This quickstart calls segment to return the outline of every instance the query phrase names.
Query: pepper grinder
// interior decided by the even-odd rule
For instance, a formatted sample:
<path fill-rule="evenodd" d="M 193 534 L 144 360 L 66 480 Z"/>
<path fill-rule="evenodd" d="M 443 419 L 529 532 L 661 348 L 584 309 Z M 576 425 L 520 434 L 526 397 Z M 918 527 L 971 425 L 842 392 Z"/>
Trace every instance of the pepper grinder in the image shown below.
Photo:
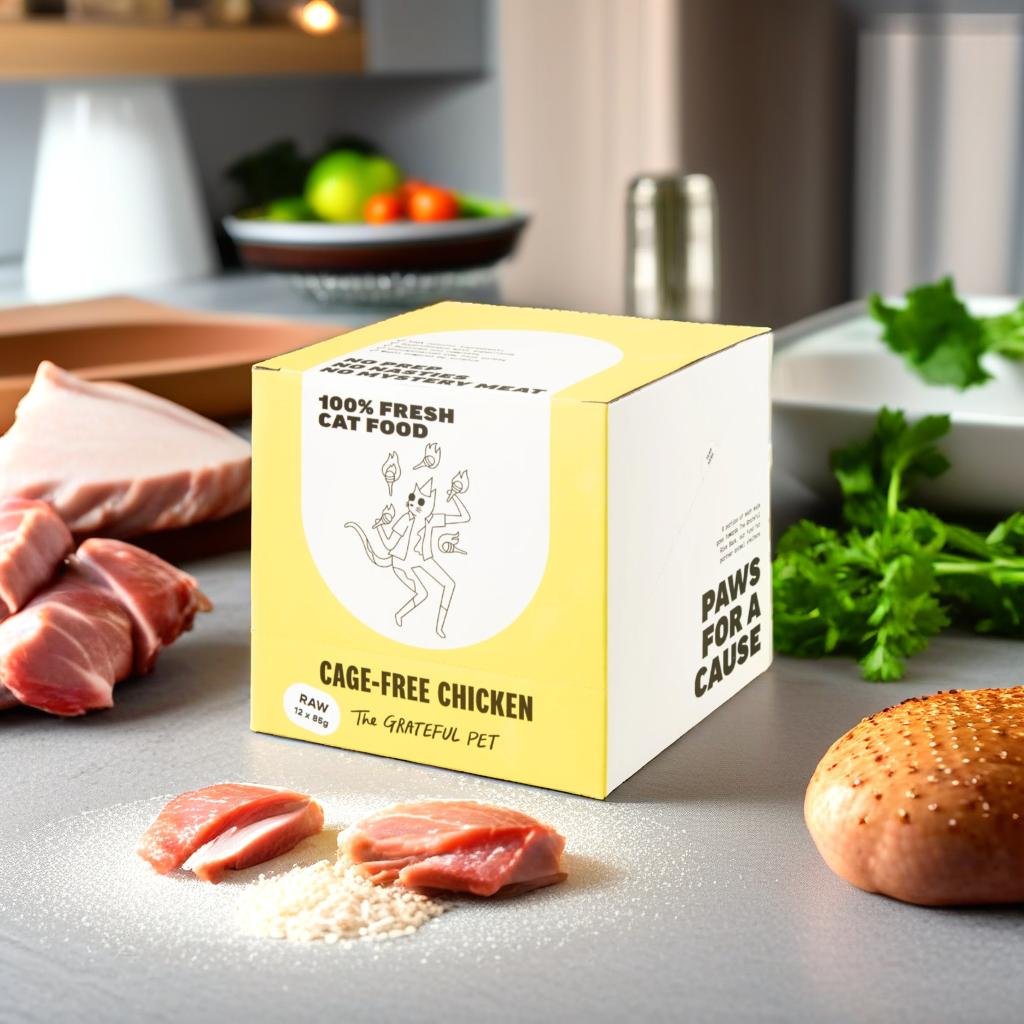
<path fill-rule="evenodd" d="M 641 317 L 713 323 L 719 316 L 718 214 L 716 192 L 712 180 L 705 174 L 669 175 L 645 175 L 633 179 L 627 189 L 626 308 L 627 314 Z"/>

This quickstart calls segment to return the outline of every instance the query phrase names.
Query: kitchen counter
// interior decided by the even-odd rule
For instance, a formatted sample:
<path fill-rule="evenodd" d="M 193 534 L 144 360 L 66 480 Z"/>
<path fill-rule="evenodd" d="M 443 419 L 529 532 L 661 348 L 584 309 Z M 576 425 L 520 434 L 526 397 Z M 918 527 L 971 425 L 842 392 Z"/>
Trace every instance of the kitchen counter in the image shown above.
<path fill-rule="evenodd" d="M 346 324 L 354 328 L 395 315 L 404 309 L 384 306 L 366 307 L 320 304 L 298 293 L 279 275 L 235 270 L 213 278 L 201 278 L 135 291 L 133 296 L 193 310 L 227 314 L 261 315 Z M 23 287 L 21 267 L 15 263 L 0 263 L 0 308 L 28 303 Z M 497 289 L 483 286 L 472 294 L 473 301 L 499 302 Z"/>
<path fill-rule="evenodd" d="M 849 661 L 807 662 L 779 658 L 774 667 L 617 790 L 605 803 L 252 733 L 248 729 L 248 557 L 238 554 L 189 565 L 217 607 L 162 657 L 154 677 L 120 686 L 114 710 L 69 722 L 19 710 L 0 717 L 5 793 L 0 846 L 0 1021 L 200 1022 L 337 1019 L 355 1022 L 680 1019 L 739 1021 L 1005 1020 L 1017 1013 L 1024 990 L 1016 944 L 1022 920 L 1020 909 L 926 911 L 860 892 L 835 878 L 819 859 L 802 824 L 802 795 L 815 763 L 833 739 L 862 716 L 903 698 L 941 688 L 1020 682 L 1021 644 L 953 635 L 939 639 L 914 662 L 907 683 L 864 684 Z M 188 882 L 164 919 L 136 906 L 131 871 L 121 872 L 140 820 L 160 805 L 156 797 L 225 779 L 278 783 L 365 806 L 424 795 L 493 800 L 541 813 L 568 833 L 570 882 L 512 903 L 456 909 L 410 938 L 352 947 L 308 947 L 242 937 L 209 947 L 188 938 Z M 103 833 L 100 852 L 87 850 L 93 811 L 109 822 L 123 813 L 132 834 Z M 122 921 L 113 939 L 101 924 L 123 898 Z M 33 888 L 35 878 L 60 877 L 58 892 Z M 80 856 L 88 856 L 99 878 L 73 868 Z M 64 878 L 52 859 L 66 857 L 74 877 Z M 796 511 L 792 493 L 786 493 L 783 515 Z M 110 848 L 110 879 L 101 846 Z"/>
<path fill-rule="evenodd" d="M 633 1020 L 921 1022 L 1014 1019 L 1024 993 L 1017 942 L 1024 919 L 1020 908 L 926 911 L 860 892 L 833 877 L 819 858 L 802 823 L 802 798 L 807 779 L 829 743 L 863 716 L 908 696 L 942 688 L 1018 684 L 1024 645 L 948 634 L 914 660 L 906 683 L 864 684 L 852 662 L 777 659 L 774 667 L 601 802 L 249 732 L 248 725 L 248 558 L 238 553 L 188 565 L 217 607 L 167 652 L 152 677 L 122 684 L 113 710 L 69 722 L 22 710 L 0 715 L 0 755 L 5 785 L 0 846 L 0 1021 L 204 1022 L 341 1019 L 352 1022 Z M 304 946 L 236 936 L 226 922 L 221 937 L 197 934 L 189 881 L 151 880 L 174 887 L 159 913 L 142 897 L 130 850 L 140 825 L 166 795 L 226 778 L 303 788 L 350 810 L 425 795 L 493 800 L 540 814 L 567 833 L 570 879 L 565 885 L 494 905 L 461 905 L 409 938 L 344 947 Z M 162 291 L 157 297 L 203 308 L 291 313 L 286 295 L 269 296 L 257 277 Z M 780 524 L 805 511 L 809 496 L 778 479 L 773 508 Z"/>

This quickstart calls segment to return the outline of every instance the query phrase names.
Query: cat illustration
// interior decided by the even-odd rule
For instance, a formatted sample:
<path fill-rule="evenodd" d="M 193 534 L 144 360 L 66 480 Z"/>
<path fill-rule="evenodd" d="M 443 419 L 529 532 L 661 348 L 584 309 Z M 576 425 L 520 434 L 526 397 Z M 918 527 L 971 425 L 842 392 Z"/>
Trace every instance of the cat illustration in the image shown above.
<path fill-rule="evenodd" d="M 449 525 L 469 523 L 470 515 L 458 493 L 452 493 L 450 500 L 458 512 L 435 512 L 437 494 L 431 477 L 421 486 L 415 484 L 406 501 L 406 511 L 395 520 L 393 509 L 386 508 L 372 526 L 388 554 L 382 555 L 377 553 L 365 531 L 355 521 L 344 524 L 356 532 L 368 557 L 375 565 L 392 569 L 395 575 L 412 594 L 395 613 L 395 622 L 400 627 L 406 616 L 428 598 L 428 580 L 441 584 L 442 590 L 435 626 L 438 637 L 445 639 L 444 627 L 456 585 L 454 580 L 437 560 L 436 532 Z"/>

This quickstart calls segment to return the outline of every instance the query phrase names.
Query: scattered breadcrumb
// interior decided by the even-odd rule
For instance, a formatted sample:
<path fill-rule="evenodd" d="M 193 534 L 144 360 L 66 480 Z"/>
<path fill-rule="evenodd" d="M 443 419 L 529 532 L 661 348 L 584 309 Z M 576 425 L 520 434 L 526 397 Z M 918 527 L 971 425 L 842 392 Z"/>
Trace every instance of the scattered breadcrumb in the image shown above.
<path fill-rule="evenodd" d="M 301 942 L 321 941 L 331 943 L 361 939 L 382 939 L 411 934 L 446 909 L 444 904 L 398 885 L 374 885 L 348 863 L 340 859 L 335 862 L 325 860 L 272 877 L 263 876 L 242 896 L 241 925 L 250 934 Z"/>

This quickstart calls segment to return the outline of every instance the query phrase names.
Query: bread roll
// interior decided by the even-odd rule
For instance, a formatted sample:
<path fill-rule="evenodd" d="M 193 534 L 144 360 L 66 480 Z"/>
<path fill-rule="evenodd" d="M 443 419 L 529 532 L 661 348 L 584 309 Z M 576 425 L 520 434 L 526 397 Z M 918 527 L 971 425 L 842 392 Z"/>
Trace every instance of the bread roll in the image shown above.
<path fill-rule="evenodd" d="M 866 718 L 833 744 L 817 767 L 805 795 L 805 820 L 818 850 L 835 873 L 860 888 L 912 903 L 931 906 L 1024 902 L 1024 686 L 1005 689 L 955 690 L 911 699 Z"/>

